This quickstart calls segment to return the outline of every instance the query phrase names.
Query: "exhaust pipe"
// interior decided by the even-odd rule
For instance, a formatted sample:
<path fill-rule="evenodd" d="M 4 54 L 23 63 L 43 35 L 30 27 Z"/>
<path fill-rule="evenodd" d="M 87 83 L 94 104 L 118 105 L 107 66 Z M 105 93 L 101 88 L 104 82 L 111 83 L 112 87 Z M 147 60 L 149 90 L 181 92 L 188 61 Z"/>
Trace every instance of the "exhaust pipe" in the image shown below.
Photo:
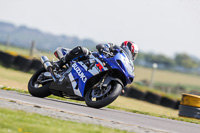
<path fill-rule="evenodd" d="M 56 79 L 55 77 L 56 77 L 53 71 L 51 62 L 49 60 L 47 56 L 41 56 L 41 62 L 45 69 L 50 72 L 52 77 L 55 83 Z"/>
<path fill-rule="evenodd" d="M 49 70 L 50 67 L 52 67 L 52 65 L 47 56 L 42 56 L 41 58 L 41 62 L 47 71 L 48 70 Z"/>

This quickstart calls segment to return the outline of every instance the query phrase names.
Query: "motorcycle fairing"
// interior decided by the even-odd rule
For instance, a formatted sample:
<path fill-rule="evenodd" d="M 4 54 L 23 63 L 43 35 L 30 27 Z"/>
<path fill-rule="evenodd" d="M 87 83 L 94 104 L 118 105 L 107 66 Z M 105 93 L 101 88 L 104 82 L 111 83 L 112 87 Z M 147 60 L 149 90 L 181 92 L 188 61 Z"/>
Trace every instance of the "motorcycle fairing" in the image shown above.
<path fill-rule="evenodd" d="M 72 78 L 70 75 L 70 81 L 72 82 L 72 86 L 75 94 L 79 96 L 82 96 L 83 98 L 84 92 L 84 91 L 87 80 L 96 75 L 103 71 L 108 70 L 106 67 L 104 67 L 102 62 L 97 58 L 93 57 L 91 60 L 90 58 L 90 62 L 93 62 L 94 60 L 94 66 L 89 69 L 88 70 L 88 66 L 87 66 L 81 61 L 78 62 L 73 64 L 72 66 L 72 70 L 71 72 Z M 100 70 L 98 66 L 96 64 L 97 64 L 101 65 L 102 69 L 101 67 L 102 70 Z"/>
<path fill-rule="evenodd" d="M 72 84 L 73 86 L 72 82 L 70 82 L 69 76 L 66 76 L 62 83 L 61 84 L 57 82 L 52 82 L 49 87 L 50 89 L 59 91 L 63 92 L 62 91 L 71 96 L 77 95 L 77 93 L 76 95 L 72 89 L 73 88 Z"/>
<path fill-rule="evenodd" d="M 73 91 L 74 91 L 75 95 L 82 97 L 82 95 L 77 85 L 78 85 L 72 74 L 72 72 L 70 72 L 68 76 L 69 76 L 69 79 L 71 83 Z"/>
<path fill-rule="evenodd" d="M 126 68 L 122 62 L 123 59 L 126 58 L 124 53 L 120 52 L 119 52 L 112 58 L 104 58 L 104 60 L 108 63 L 111 68 L 112 69 L 116 69 L 120 71 L 120 72 L 125 74 L 126 83 L 125 86 L 130 83 L 132 83 L 132 82 L 134 78 L 134 72 L 131 76 L 127 71 Z"/>

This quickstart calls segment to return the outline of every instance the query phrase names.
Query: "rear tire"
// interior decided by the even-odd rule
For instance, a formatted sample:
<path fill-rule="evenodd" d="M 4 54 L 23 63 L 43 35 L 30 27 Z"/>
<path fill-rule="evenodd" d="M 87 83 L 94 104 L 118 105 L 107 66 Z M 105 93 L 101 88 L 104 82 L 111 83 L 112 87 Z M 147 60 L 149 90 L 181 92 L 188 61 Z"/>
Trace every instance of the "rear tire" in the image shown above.
<path fill-rule="evenodd" d="M 92 97 L 91 94 L 93 90 L 91 87 L 86 93 L 85 97 L 85 101 L 87 105 L 87 106 L 95 108 L 101 108 L 106 106 L 113 102 L 121 93 L 122 89 L 122 85 L 120 83 L 112 81 L 112 89 L 109 91 L 111 91 L 109 95 L 106 97 L 100 100 L 94 101 L 92 101 Z"/>
<path fill-rule="evenodd" d="M 49 89 L 49 87 L 51 83 L 51 82 L 46 83 L 44 84 L 40 87 L 35 87 L 34 85 L 37 80 L 38 77 L 41 73 L 46 71 L 45 68 L 43 68 L 39 69 L 36 73 L 35 72 L 29 81 L 28 86 L 28 90 L 31 95 L 36 97 L 40 97 L 41 98 L 46 97 L 50 95 L 51 95 L 51 93 Z"/>

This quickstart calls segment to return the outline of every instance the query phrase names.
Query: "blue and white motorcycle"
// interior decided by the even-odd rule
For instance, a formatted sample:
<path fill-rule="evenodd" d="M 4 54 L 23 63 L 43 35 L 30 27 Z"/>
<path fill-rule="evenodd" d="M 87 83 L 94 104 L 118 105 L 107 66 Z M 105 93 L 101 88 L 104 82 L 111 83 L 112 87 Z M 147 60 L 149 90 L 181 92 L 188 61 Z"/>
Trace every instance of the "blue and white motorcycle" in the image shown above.
<path fill-rule="evenodd" d="M 96 52 L 91 52 L 88 58 L 84 60 L 80 60 L 76 59 L 71 61 L 70 63 L 65 65 L 59 69 L 51 69 L 54 62 L 50 62 L 46 56 L 41 56 L 41 61 L 44 67 L 33 74 L 28 84 L 28 90 L 32 96 L 41 97 L 46 97 L 52 94 L 56 96 L 79 100 L 83 100 L 86 102 L 87 106 L 95 108 L 100 108 L 108 105 L 114 101 L 121 93 L 123 88 L 128 84 L 132 83 L 134 76 L 134 67 L 132 57 L 130 51 L 125 48 L 118 47 L 116 46 L 114 51 L 110 52 L 111 53 L 106 52 L 100 54 Z M 56 51 L 62 53 L 62 56 L 64 56 L 68 50 L 64 48 L 58 48 Z M 59 53 L 54 53 L 57 55 Z"/>

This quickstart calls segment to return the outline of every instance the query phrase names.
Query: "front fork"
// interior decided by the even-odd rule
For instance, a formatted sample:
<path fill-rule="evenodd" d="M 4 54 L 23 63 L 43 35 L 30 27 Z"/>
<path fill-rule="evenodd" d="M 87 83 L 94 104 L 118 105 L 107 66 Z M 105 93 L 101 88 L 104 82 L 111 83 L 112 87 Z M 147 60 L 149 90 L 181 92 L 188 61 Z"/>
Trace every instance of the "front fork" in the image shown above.
<path fill-rule="evenodd" d="M 102 87 L 102 86 L 105 80 L 108 75 L 108 73 L 107 73 L 101 78 L 100 82 L 99 82 L 93 86 L 93 90 L 95 88 L 99 88 L 101 91 Z"/>

